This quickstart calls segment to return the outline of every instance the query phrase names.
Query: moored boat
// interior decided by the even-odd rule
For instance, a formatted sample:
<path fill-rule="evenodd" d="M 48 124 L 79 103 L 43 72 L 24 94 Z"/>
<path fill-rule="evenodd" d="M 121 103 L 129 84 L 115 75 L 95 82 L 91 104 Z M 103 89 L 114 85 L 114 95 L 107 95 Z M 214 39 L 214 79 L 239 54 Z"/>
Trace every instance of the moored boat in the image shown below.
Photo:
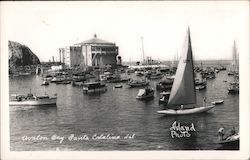
<path fill-rule="evenodd" d="M 145 80 L 129 80 L 127 84 L 128 85 L 132 88 L 133 87 L 141 87 L 149 85 L 149 81 Z"/>
<path fill-rule="evenodd" d="M 71 81 L 67 80 L 62 81 L 54 82 L 57 84 L 71 84 Z"/>
<path fill-rule="evenodd" d="M 159 100 L 159 104 L 167 104 L 168 103 L 169 95 L 170 97 L 170 92 L 166 92 L 164 91 L 159 94 L 161 94 L 161 98 Z"/>
<path fill-rule="evenodd" d="M 123 87 L 120 83 L 119 85 L 115 85 L 114 88 L 122 88 Z"/>
<path fill-rule="evenodd" d="M 141 71 L 135 71 L 135 75 L 138 76 L 143 76 L 145 74 Z"/>
<path fill-rule="evenodd" d="M 233 95 L 235 93 L 239 93 L 239 84 L 240 83 L 236 82 L 236 79 L 235 82 L 230 83 L 230 85 L 228 89 L 228 93 L 232 93 Z"/>
<path fill-rule="evenodd" d="M 211 103 L 215 105 L 224 103 L 224 100 L 218 100 L 211 102 Z"/>
<path fill-rule="evenodd" d="M 76 86 L 81 87 L 85 84 L 84 83 L 83 81 L 78 81 L 78 82 L 73 80 L 72 83 L 71 81 L 72 86 Z"/>
<path fill-rule="evenodd" d="M 53 79 L 52 77 L 51 83 L 56 83 L 61 82 L 65 80 L 65 78 L 55 77 Z"/>
<path fill-rule="evenodd" d="M 19 72 L 19 75 L 22 76 L 27 76 L 31 75 L 31 72 Z"/>
<path fill-rule="evenodd" d="M 235 93 L 239 93 L 239 86 L 237 85 L 231 85 L 228 89 L 228 93 L 233 93 L 231 94 Z"/>
<path fill-rule="evenodd" d="M 136 97 L 136 99 L 143 100 L 151 98 L 155 97 L 154 96 L 154 90 L 150 88 L 145 88 L 147 89 L 139 89 L 139 91 Z"/>
<path fill-rule="evenodd" d="M 194 89 L 198 90 L 202 90 L 206 89 L 206 85 L 199 85 L 194 87 L 196 88 Z"/>
<path fill-rule="evenodd" d="M 49 85 L 49 82 L 45 80 L 46 81 L 43 81 L 41 85 Z"/>
<path fill-rule="evenodd" d="M 30 93 L 26 95 L 28 96 L 16 94 L 11 95 L 11 98 L 9 104 L 11 106 L 32 106 L 49 105 L 56 105 L 57 97 L 58 96 L 54 96 L 52 97 L 46 94 L 41 96 L 37 96 L 32 94 L 33 93 Z"/>
<path fill-rule="evenodd" d="M 164 76 L 160 73 L 154 73 L 156 74 L 151 74 L 149 77 L 149 79 L 160 79 Z"/>
<path fill-rule="evenodd" d="M 86 82 L 88 83 L 84 83 L 83 88 L 83 93 L 87 93 L 86 94 L 90 93 L 103 92 L 107 91 L 107 87 L 106 84 L 103 84 L 99 82 Z"/>
<path fill-rule="evenodd" d="M 166 78 L 162 80 L 156 85 L 156 89 L 162 91 L 171 90 L 174 80 L 173 78 Z"/>

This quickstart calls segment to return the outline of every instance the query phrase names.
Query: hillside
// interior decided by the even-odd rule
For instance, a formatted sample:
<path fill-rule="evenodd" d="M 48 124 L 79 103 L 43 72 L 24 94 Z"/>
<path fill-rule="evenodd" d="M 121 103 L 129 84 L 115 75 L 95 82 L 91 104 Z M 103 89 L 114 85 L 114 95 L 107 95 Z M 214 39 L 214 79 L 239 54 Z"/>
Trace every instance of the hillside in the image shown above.
<path fill-rule="evenodd" d="M 10 41 L 8 42 L 9 52 L 9 64 L 10 68 L 14 67 L 30 65 L 35 65 L 40 64 L 40 60 L 39 59 L 30 49 L 30 48 L 17 42 Z"/>

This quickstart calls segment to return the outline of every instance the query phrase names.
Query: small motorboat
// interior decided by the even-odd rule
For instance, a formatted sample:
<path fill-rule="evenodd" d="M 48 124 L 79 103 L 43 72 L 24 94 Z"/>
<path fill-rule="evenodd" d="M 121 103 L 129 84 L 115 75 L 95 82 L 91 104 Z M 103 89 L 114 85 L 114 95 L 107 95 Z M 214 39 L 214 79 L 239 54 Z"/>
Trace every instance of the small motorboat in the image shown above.
<path fill-rule="evenodd" d="M 45 80 L 46 81 L 43 81 L 41 85 L 49 85 L 49 82 Z"/>
<path fill-rule="evenodd" d="M 107 91 L 107 87 L 106 84 L 98 82 L 86 82 L 88 83 L 84 83 L 83 88 L 83 93 L 87 93 L 86 94 L 90 93 L 105 92 Z"/>
<path fill-rule="evenodd" d="M 228 76 L 234 75 L 234 72 L 233 71 L 229 71 L 228 74 Z"/>
<path fill-rule="evenodd" d="M 135 75 L 138 76 L 143 76 L 145 74 L 141 71 L 135 71 Z"/>
<path fill-rule="evenodd" d="M 83 81 L 75 82 L 77 81 L 73 81 L 71 82 L 72 86 L 81 87 L 85 84 L 84 83 Z"/>
<path fill-rule="evenodd" d="M 50 96 L 46 94 L 41 96 L 37 96 L 32 94 L 33 93 L 30 93 L 26 95 L 28 96 L 16 94 L 11 95 L 11 96 L 9 104 L 11 106 L 33 106 L 50 105 L 56 105 L 57 97 L 56 93 L 55 96 Z"/>
<path fill-rule="evenodd" d="M 162 95 L 160 99 L 159 100 L 159 104 L 167 104 L 168 103 L 169 95 L 170 97 L 170 92 L 166 92 L 164 91 L 160 93 Z"/>
<path fill-rule="evenodd" d="M 54 82 L 57 84 L 71 84 L 71 81 L 67 80 L 62 81 Z"/>
<path fill-rule="evenodd" d="M 149 77 L 149 79 L 160 79 L 164 76 L 160 73 L 153 73 L 155 74 L 151 74 Z"/>
<path fill-rule="evenodd" d="M 122 88 L 124 86 L 120 85 L 115 85 L 114 88 Z"/>
<path fill-rule="evenodd" d="M 224 146 L 238 146 L 239 145 L 239 141 L 240 137 L 238 133 L 237 134 L 231 135 L 229 136 L 225 139 L 219 141 L 218 144 L 220 144 Z"/>
<path fill-rule="evenodd" d="M 27 76 L 31 75 L 31 72 L 19 72 L 19 75 L 22 76 Z"/>
<path fill-rule="evenodd" d="M 156 89 L 160 91 L 162 91 L 171 90 L 174 80 L 173 78 L 165 78 L 165 79 L 160 81 L 156 86 Z"/>
<path fill-rule="evenodd" d="M 239 93 L 239 84 L 235 83 L 236 84 L 231 84 L 229 88 L 228 89 L 228 93 L 233 93 L 231 94 L 235 93 Z"/>
<path fill-rule="evenodd" d="M 145 88 L 147 89 L 139 89 L 139 91 L 136 97 L 136 99 L 142 100 L 150 98 L 153 98 L 154 96 L 154 90 L 150 88 Z"/>
<path fill-rule="evenodd" d="M 135 87 L 140 87 L 149 85 L 149 81 L 145 80 L 129 80 L 127 84 L 128 85 L 132 88 Z"/>
<path fill-rule="evenodd" d="M 211 102 L 213 105 L 221 104 L 224 103 L 224 100 L 218 100 Z"/>
<path fill-rule="evenodd" d="M 198 85 L 200 86 L 195 86 L 195 89 L 198 90 L 202 90 L 206 89 L 206 85 Z"/>

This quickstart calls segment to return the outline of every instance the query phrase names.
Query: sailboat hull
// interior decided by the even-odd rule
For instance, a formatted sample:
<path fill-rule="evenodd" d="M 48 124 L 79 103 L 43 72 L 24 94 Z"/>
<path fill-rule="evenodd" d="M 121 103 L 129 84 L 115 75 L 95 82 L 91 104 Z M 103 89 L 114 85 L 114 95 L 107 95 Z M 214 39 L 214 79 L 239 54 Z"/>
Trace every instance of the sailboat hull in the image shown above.
<path fill-rule="evenodd" d="M 180 109 L 178 110 L 170 109 L 158 111 L 156 112 L 160 114 L 173 115 L 186 115 L 193 114 L 202 113 L 208 111 L 213 108 L 214 108 L 214 105 L 210 105 L 210 106 L 199 107 L 190 109 Z"/>

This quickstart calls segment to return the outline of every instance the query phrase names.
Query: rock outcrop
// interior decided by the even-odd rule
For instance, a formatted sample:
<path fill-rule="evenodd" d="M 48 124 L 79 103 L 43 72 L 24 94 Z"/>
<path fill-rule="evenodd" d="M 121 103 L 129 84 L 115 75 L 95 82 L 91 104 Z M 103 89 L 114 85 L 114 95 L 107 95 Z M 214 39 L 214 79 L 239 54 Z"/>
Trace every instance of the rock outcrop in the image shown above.
<path fill-rule="evenodd" d="M 21 66 L 34 65 L 40 64 L 40 60 L 39 59 L 28 47 L 17 42 L 10 41 L 8 42 L 9 52 L 9 64 L 10 68 L 15 67 Z"/>

